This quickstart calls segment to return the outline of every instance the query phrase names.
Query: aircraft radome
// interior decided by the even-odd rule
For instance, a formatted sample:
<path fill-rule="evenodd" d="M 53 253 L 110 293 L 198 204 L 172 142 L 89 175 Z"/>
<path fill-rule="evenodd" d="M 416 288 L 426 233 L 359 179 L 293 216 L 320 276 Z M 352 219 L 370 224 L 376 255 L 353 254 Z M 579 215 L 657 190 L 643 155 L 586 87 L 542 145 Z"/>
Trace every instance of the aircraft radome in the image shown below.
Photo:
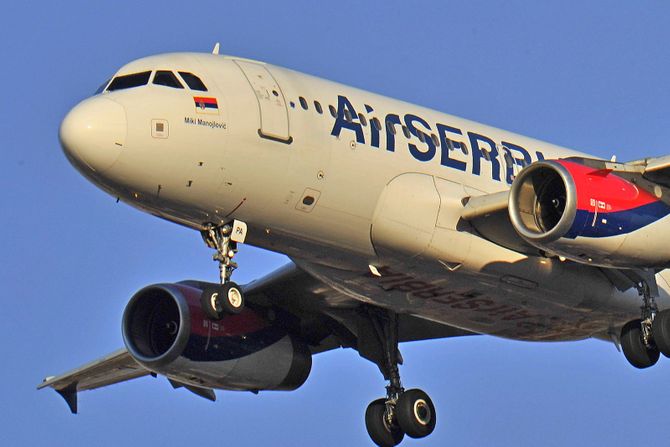
<path fill-rule="evenodd" d="M 595 158 L 575 151 L 262 62 L 218 54 L 218 46 L 212 54 L 183 53 L 163 54 L 132 61 L 66 115 L 60 129 L 61 146 L 72 165 L 100 189 L 140 210 L 200 232 L 220 268 L 220 284 L 191 281 L 148 285 L 132 296 L 122 317 L 123 349 L 58 377 L 48 377 L 38 388 L 55 388 L 76 413 L 78 392 L 152 374 L 165 376 L 172 384 L 214 401 L 216 389 L 249 391 L 297 389 L 308 379 L 313 355 L 339 347 L 351 348 L 378 366 L 387 382 L 386 395 L 368 405 L 364 420 L 372 440 L 380 446 L 398 445 L 405 435 L 420 439 L 435 429 L 436 409 L 430 397 L 419 389 L 405 389 L 399 376 L 400 341 L 483 334 L 528 341 L 560 341 L 596 338 L 621 346 L 626 360 L 639 369 L 653 366 L 662 354 L 670 356 L 669 252 L 657 241 L 670 240 L 670 156 L 621 162 Z M 287 255 L 293 263 L 244 286 L 231 281 L 237 248 L 243 242 Z"/>

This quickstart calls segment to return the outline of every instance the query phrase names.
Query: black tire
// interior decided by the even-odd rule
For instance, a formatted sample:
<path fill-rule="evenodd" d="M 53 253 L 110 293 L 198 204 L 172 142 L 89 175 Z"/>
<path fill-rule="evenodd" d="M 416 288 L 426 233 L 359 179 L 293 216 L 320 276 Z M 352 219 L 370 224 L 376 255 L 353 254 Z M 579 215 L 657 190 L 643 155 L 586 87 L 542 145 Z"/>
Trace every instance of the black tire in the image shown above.
<path fill-rule="evenodd" d="M 201 306 L 205 314 L 212 320 L 220 320 L 227 314 L 239 314 L 244 309 L 244 296 L 241 290 L 237 284 L 233 282 L 229 282 L 223 285 L 207 287 L 201 294 Z"/>
<path fill-rule="evenodd" d="M 220 301 L 218 298 L 221 293 L 221 289 L 220 286 L 212 286 L 206 288 L 202 291 L 200 299 L 201 307 L 206 316 L 211 319 L 216 321 L 223 318 L 223 310 L 221 306 Z"/>
<path fill-rule="evenodd" d="M 661 353 L 666 357 L 670 357 L 670 310 L 665 310 L 658 313 L 657 314 L 653 322 L 652 331 L 655 343 Z"/>
<path fill-rule="evenodd" d="M 244 308 L 244 296 L 240 287 L 235 282 L 228 282 L 221 287 L 220 300 L 221 307 L 224 313 L 233 314 L 240 314 Z"/>
<path fill-rule="evenodd" d="M 417 389 L 413 389 L 403 392 L 398 401 L 396 407 L 396 418 L 401 429 L 409 436 L 413 438 L 422 438 L 427 436 L 433 432 L 436 424 L 436 415 L 435 408 L 429 396 L 421 390 Z"/>
<path fill-rule="evenodd" d="M 399 444 L 404 439 L 404 434 L 400 428 L 394 425 L 391 426 L 387 423 L 385 415 L 386 410 L 385 399 L 381 398 L 376 400 L 369 404 L 366 411 L 365 418 L 365 422 L 368 433 L 373 442 L 380 447 L 393 447 Z"/>
<path fill-rule="evenodd" d="M 622 328 L 621 337 L 621 344 L 624 355 L 630 364 L 635 367 L 641 369 L 647 368 L 653 366 L 658 361 L 660 354 L 658 348 L 648 348 L 644 343 L 642 337 L 641 320 L 637 319 L 629 322 Z"/>

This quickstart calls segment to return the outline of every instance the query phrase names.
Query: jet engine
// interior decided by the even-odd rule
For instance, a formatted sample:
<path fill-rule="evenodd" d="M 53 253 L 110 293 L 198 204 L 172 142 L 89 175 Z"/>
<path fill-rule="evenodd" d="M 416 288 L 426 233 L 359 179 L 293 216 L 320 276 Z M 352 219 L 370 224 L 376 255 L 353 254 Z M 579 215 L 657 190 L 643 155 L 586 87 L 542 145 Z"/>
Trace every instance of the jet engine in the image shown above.
<path fill-rule="evenodd" d="M 670 250 L 664 245 L 670 235 L 670 221 L 662 219 L 670 213 L 670 206 L 660 199 L 662 192 L 660 188 L 653 194 L 608 169 L 593 168 L 573 159 L 539 161 L 525 168 L 514 181 L 511 188 L 508 207 L 511 222 L 518 234 L 530 244 L 549 253 L 561 256 L 577 262 L 606 267 L 656 267 L 667 266 L 670 255 Z"/>
<path fill-rule="evenodd" d="M 294 390 L 304 383 L 311 370 L 311 354 L 306 344 L 271 320 L 264 311 L 245 308 L 241 314 L 225 316 L 222 320 L 212 321 L 202 312 L 199 298 L 202 290 L 185 284 L 156 284 L 142 289 L 132 297 L 124 312 L 122 326 L 123 338 L 128 351 L 139 364 L 180 383 L 201 387 L 237 390 Z"/>

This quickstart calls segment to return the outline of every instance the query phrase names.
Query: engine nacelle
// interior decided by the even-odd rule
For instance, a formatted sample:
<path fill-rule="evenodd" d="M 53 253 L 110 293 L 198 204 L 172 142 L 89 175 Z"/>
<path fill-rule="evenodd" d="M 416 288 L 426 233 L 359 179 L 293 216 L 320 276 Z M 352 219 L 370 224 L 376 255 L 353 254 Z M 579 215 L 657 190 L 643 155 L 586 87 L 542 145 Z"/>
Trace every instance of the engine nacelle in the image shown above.
<path fill-rule="evenodd" d="M 252 309 L 246 308 L 239 315 L 230 315 L 217 322 L 209 320 L 201 310 L 200 299 L 201 290 L 182 284 L 159 284 L 146 287 L 132 297 L 124 312 L 122 328 L 124 342 L 129 352 L 137 362 L 149 369 L 182 383 L 203 387 L 236 390 L 294 390 L 303 384 L 310 373 L 312 360 L 310 351 L 305 343 Z"/>
<path fill-rule="evenodd" d="M 654 195 L 640 188 L 633 183 L 605 169 L 599 170 L 571 160 L 549 160 L 537 162 L 525 168 L 512 183 L 509 199 L 509 213 L 512 224 L 521 237 L 537 248 L 582 263 L 607 267 L 656 267 L 667 266 L 670 256 L 670 249 L 665 245 L 670 235 L 670 221 L 657 222 L 670 213 L 670 207 Z"/>

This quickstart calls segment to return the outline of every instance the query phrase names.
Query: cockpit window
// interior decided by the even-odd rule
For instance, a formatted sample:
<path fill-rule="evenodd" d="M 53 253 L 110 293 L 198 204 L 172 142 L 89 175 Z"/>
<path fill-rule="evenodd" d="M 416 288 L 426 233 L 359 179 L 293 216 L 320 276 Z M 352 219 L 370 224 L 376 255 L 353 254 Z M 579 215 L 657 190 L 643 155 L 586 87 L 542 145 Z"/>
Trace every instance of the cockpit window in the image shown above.
<path fill-rule="evenodd" d="M 188 72 L 184 72 L 180 71 L 179 74 L 189 87 L 190 89 L 200 91 L 208 91 L 207 87 L 204 84 L 199 77 L 193 74 Z"/>
<path fill-rule="evenodd" d="M 105 88 L 109 83 L 110 79 L 108 79 L 103 83 L 102 83 L 94 93 L 95 95 L 100 94 L 105 90 Z"/>
<path fill-rule="evenodd" d="M 115 77 L 112 81 L 107 88 L 107 91 L 112 91 L 131 88 L 142 86 L 147 84 L 152 71 L 147 71 L 145 72 L 138 73 Z"/>
<path fill-rule="evenodd" d="M 157 71 L 155 75 L 153 80 L 153 84 L 165 86 L 179 89 L 183 89 L 184 87 L 174 74 L 173 72 L 169 71 Z"/>

